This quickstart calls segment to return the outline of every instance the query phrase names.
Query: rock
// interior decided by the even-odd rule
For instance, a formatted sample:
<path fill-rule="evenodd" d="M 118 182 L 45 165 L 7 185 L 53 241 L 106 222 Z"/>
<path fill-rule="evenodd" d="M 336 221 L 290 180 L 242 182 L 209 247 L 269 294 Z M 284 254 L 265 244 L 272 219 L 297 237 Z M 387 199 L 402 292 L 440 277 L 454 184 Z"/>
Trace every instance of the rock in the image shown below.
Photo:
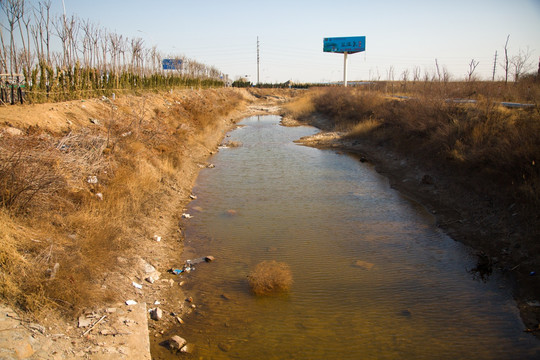
<path fill-rule="evenodd" d="M 90 118 L 89 121 L 94 124 L 96 125 L 100 125 L 100 124 L 99 120 L 98 120 L 94 118 Z"/>
<path fill-rule="evenodd" d="M 210 256 L 206 256 L 204 260 L 207 262 L 211 262 L 215 260 L 214 256 L 208 255 Z"/>
<path fill-rule="evenodd" d="M 181 348 L 180 351 L 180 352 L 184 353 L 191 354 L 193 353 L 195 348 L 194 344 L 187 344 Z"/>
<path fill-rule="evenodd" d="M 401 311 L 398 313 L 398 315 L 409 318 L 412 316 L 412 312 L 411 314 L 410 310 L 406 309 Z"/>
<path fill-rule="evenodd" d="M 370 270 L 375 266 L 373 265 L 375 264 L 371 263 L 361 260 L 356 260 L 353 265 L 353 266 L 364 269 L 365 270 Z"/>
<path fill-rule="evenodd" d="M 219 349 L 223 351 L 223 352 L 227 352 L 231 350 L 232 346 L 229 342 L 225 343 L 224 344 L 223 342 L 218 344 Z"/>
<path fill-rule="evenodd" d="M 78 318 L 78 326 L 79 328 L 86 327 L 90 326 L 92 322 L 93 321 L 89 318 L 85 318 L 87 317 L 83 315 Z"/>
<path fill-rule="evenodd" d="M 186 345 L 187 341 L 181 337 L 177 335 L 173 335 L 167 342 L 167 345 L 169 349 L 174 350 L 179 350 Z"/>
<path fill-rule="evenodd" d="M 107 308 L 106 311 L 108 313 L 115 313 L 117 309 L 115 308 Z"/>
<path fill-rule="evenodd" d="M 20 129 L 12 127 L 8 127 L 3 130 L 3 131 L 8 134 L 12 136 L 19 136 L 23 135 L 23 131 L 20 130 Z"/>
<path fill-rule="evenodd" d="M 157 308 L 151 309 L 150 314 L 151 319 L 157 321 L 161 320 L 161 319 L 163 315 L 163 311 L 158 307 Z"/>

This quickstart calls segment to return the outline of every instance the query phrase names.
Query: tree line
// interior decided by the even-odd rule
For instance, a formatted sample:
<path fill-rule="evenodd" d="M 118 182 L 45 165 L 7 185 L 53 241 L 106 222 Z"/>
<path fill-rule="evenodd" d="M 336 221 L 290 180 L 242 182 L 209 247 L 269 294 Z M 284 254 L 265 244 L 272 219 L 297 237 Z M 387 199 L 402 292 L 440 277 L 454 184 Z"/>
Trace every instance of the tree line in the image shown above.
<path fill-rule="evenodd" d="M 1 100 L 5 102 L 24 98 L 30 102 L 59 101 L 99 95 L 106 95 L 114 91 L 144 89 L 168 89 L 172 87 L 204 87 L 223 86 L 223 74 L 216 68 L 182 56 L 168 57 L 181 61 L 181 69 L 163 70 L 162 63 L 164 56 L 155 46 L 146 47 L 142 38 L 131 38 L 112 32 L 89 20 L 82 19 L 76 16 L 56 15 L 51 13 L 52 0 L 38 1 L 37 5 L 27 0 L 0 0 L 0 12 L 5 19 L 0 25 L 0 48 Z"/>

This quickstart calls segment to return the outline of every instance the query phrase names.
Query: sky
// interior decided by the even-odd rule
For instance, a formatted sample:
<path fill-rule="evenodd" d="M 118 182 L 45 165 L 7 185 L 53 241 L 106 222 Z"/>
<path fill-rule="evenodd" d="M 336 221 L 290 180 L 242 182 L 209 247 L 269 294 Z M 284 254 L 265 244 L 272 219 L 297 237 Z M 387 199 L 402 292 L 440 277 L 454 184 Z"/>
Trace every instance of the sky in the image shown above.
<path fill-rule="evenodd" d="M 436 58 L 441 70 L 445 68 L 456 81 L 466 77 L 472 58 L 479 63 L 475 73 L 482 79 L 491 79 L 496 50 L 499 64 L 504 58 L 504 45 L 509 34 L 508 53 L 510 57 L 526 52 L 530 54 L 531 71 L 537 71 L 540 54 L 540 0 L 403 0 L 399 1 L 327 0 L 273 0 L 269 1 L 219 0 L 64 0 L 67 16 L 74 14 L 83 19 L 88 19 L 116 33 L 132 38 L 141 37 L 148 48 L 155 46 L 166 56 L 182 55 L 215 67 L 233 79 L 247 75 L 251 82 L 257 81 L 257 36 L 259 40 L 260 82 L 273 83 L 291 80 L 297 82 L 324 82 L 343 80 L 343 54 L 323 53 L 323 37 L 366 36 L 366 52 L 348 55 L 348 80 L 386 80 L 393 76 L 397 81 L 407 69 L 411 75 L 416 66 L 424 73 L 434 74 Z M 52 13 L 63 13 L 62 0 L 53 0 Z M 504 75 L 503 68 L 497 64 L 496 79 Z"/>

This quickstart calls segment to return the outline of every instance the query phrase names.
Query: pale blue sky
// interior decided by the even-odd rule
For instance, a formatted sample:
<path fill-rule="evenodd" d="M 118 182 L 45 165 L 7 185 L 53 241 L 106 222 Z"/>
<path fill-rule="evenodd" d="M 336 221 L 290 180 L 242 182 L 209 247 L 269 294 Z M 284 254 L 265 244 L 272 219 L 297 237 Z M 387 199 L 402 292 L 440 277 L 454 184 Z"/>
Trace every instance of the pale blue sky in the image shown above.
<path fill-rule="evenodd" d="M 540 53 L 540 0 L 467 0 L 354 1 L 346 0 L 311 1 L 277 0 L 266 1 L 222 0 L 132 0 L 128 1 L 108 0 L 64 0 L 68 16 L 74 14 L 84 19 L 89 19 L 124 36 L 144 38 L 147 48 L 156 45 L 163 54 L 181 54 L 217 68 L 233 78 L 242 75 L 249 75 L 252 81 L 256 81 L 256 38 L 260 39 L 260 82 L 281 82 L 289 80 L 305 82 L 337 81 L 342 79 L 343 58 L 341 54 L 322 53 L 323 37 L 350 36 L 366 36 L 366 52 L 349 56 L 349 80 L 386 79 L 392 65 L 395 78 L 399 78 L 404 69 L 412 70 L 416 65 L 423 71 L 435 72 L 435 58 L 441 67 L 445 66 L 455 80 L 466 77 L 469 62 L 473 59 L 480 62 L 476 72 L 485 79 L 491 79 L 495 50 L 502 61 L 504 44 L 509 33 L 509 55 L 517 55 L 519 50 L 530 49 L 532 69 L 537 70 Z M 62 13 L 62 0 L 52 0 L 54 13 Z M 497 77 L 504 75 L 502 68 L 497 65 Z"/>

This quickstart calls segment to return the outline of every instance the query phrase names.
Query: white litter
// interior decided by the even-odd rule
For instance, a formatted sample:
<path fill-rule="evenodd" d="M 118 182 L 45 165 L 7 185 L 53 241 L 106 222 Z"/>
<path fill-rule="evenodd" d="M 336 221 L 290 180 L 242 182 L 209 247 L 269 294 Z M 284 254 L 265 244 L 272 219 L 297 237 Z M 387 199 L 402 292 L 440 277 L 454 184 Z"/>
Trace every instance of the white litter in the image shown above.
<path fill-rule="evenodd" d="M 135 305 L 138 303 L 134 300 L 128 300 L 124 303 L 129 306 L 131 305 Z"/>
<path fill-rule="evenodd" d="M 191 215 L 187 213 L 183 213 L 182 216 L 184 218 L 188 219 L 192 218 L 192 215 Z"/>
<path fill-rule="evenodd" d="M 142 289 L 143 286 L 142 285 L 135 282 L 132 282 L 132 285 L 137 288 L 140 289 Z"/>

